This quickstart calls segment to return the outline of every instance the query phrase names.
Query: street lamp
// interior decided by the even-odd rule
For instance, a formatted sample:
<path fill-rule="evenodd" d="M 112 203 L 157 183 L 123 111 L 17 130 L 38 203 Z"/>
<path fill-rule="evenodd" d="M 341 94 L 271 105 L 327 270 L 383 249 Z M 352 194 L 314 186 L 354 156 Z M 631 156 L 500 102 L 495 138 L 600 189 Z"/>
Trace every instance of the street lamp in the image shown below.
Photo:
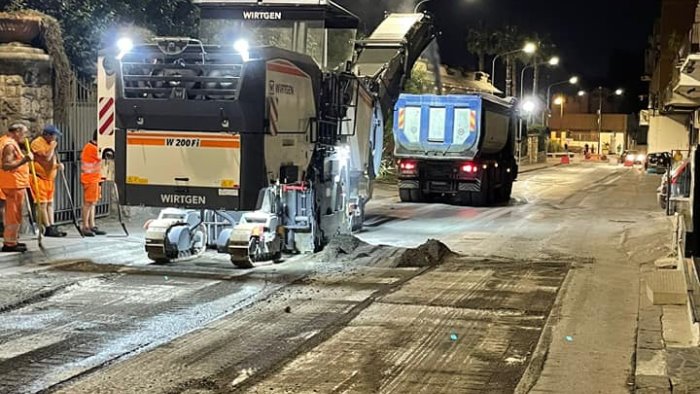
<path fill-rule="evenodd" d="M 522 48 L 515 50 L 506 52 L 496 55 L 493 59 L 492 64 L 492 68 L 491 79 L 495 87 L 495 73 L 496 61 L 499 57 L 513 54 L 521 52 L 530 55 L 534 54 L 537 50 L 537 45 L 532 42 L 526 42 Z"/>
<path fill-rule="evenodd" d="M 413 14 L 418 13 L 419 8 L 424 4 L 432 0 L 423 0 L 416 4 Z"/>
<path fill-rule="evenodd" d="M 566 84 L 569 83 L 567 84 L 575 85 L 579 83 L 579 77 L 577 76 L 573 76 L 568 79 L 563 81 L 562 81 L 554 83 L 548 86 L 547 90 L 546 99 L 547 110 L 549 113 L 550 109 L 551 89 L 551 88 L 555 86 Z M 551 64 L 552 59 L 551 58 L 549 64 Z"/>
<path fill-rule="evenodd" d="M 526 99 L 521 99 L 520 106 L 520 110 L 524 113 L 529 117 L 536 111 L 537 107 L 537 103 L 535 97 L 530 97 Z M 523 133 L 523 117 L 521 114 L 519 117 L 519 124 L 517 142 L 517 163 L 520 164 L 521 160 L 522 143 Z"/>
<path fill-rule="evenodd" d="M 560 118 L 563 118 L 563 112 L 565 100 L 562 96 L 558 96 L 554 101 L 554 104 L 560 106 Z"/>
<path fill-rule="evenodd" d="M 603 114 L 602 112 L 603 108 L 602 104 L 603 96 L 603 87 L 599 85 L 598 89 L 599 97 L 598 120 L 598 139 L 599 137 L 598 146 L 598 154 L 602 154 L 602 126 Z M 622 96 L 624 93 L 624 89 L 619 88 L 614 91 L 615 96 Z M 613 141 L 614 143 L 614 136 Z"/>
<path fill-rule="evenodd" d="M 555 56 L 544 62 L 527 65 L 522 69 L 520 83 L 521 87 L 520 98 L 523 99 L 524 95 L 524 77 L 525 71 L 529 68 L 533 68 L 537 65 L 544 65 L 557 66 L 559 63 L 559 57 Z M 533 95 L 537 94 L 536 93 L 533 88 Z M 534 82 L 533 87 L 534 89 Z"/>
<path fill-rule="evenodd" d="M 524 99 L 521 105 L 521 109 L 526 113 L 531 114 L 535 111 L 536 107 L 537 107 L 536 102 L 533 98 Z"/>
<path fill-rule="evenodd" d="M 577 93 L 578 96 L 581 97 L 585 96 L 586 94 L 587 93 L 583 90 L 579 90 Z"/>

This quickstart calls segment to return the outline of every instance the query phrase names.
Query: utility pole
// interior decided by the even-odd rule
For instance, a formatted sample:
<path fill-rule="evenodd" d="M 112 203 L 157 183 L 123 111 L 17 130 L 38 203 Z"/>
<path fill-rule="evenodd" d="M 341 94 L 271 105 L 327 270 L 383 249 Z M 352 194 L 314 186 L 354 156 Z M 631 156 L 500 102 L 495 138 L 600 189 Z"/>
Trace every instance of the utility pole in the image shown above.
<path fill-rule="evenodd" d="M 511 63 L 512 62 L 512 58 L 509 54 L 506 59 L 506 80 L 505 93 L 505 97 L 509 97 L 513 95 L 515 93 L 512 88 L 513 88 L 513 83 L 512 79 L 513 79 Z"/>
<path fill-rule="evenodd" d="M 598 150 L 598 154 L 602 154 L 601 142 L 602 144 L 602 108 L 603 110 L 602 103 L 603 90 L 602 86 L 598 86 L 599 95 L 599 99 L 598 120 L 598 133 L 599 137 Z"/>

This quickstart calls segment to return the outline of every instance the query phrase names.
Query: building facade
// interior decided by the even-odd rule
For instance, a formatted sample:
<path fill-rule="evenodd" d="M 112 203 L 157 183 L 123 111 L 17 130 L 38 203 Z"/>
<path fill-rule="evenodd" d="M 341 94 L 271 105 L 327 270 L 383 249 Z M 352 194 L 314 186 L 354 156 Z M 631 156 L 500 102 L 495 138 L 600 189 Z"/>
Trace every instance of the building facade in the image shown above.
<path fill-rule="evenodd" d="M 648 152 L 658 152 L 680 150 L 686 155 L 692 145 L 697 144 L 698 110 L 700 106 L 700 69 L 696 70 L 696 63 L 700 61 L 700 0 L 662 0 L 660 17 L 655 24 L 646 55 L 646 73 L 642 78 L 649 82 L 649 93 L 648 108 L 640 113 L 640 126 L 647 129 Z"/>

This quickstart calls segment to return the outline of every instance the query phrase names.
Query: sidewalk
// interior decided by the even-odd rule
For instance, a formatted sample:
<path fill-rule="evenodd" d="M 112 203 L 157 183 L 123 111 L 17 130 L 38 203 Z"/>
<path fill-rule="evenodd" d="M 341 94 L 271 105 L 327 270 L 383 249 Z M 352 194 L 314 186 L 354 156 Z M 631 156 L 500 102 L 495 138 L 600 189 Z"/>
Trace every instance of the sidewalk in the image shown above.
<path fill-rule="evenodd" d="M 117 220 L 112 218 L 98 219 L 97 223 L 100 228 L 107 232 L 106 236 L 87 237 L 81 238 L 73 224 L 62 225 L 61 229 L 69 234 L 63 238 L 42 237 L 43 251 L 38 247 L 37 237 L 31 234 L 21 234 L 20 241 L 27 244 L 28 251 L 24 253 L 0 253 L 0 276 L 16 273 L 18 269 L 22 271 L 66 260 L 87 259 L 91 256 L 103 254 L 107 255 L 128 250 L 143 249 L 143 243 L 145 232 L 143 225 L 146 219 L 136 215 L 130 221 L 125 223 L 129 232 L 129 236 L 127 236 Z"/>
<path fill-rule="evenodd" d="M 674 217 L 673 230 L 669 229 L 674 235 L 673 243 L 674 249 L 669 257 L 657 260 L 654 264 L 646 264 L 641 267 L 640 305 L 635 366 L 635 393 L 689 393 L 700 392 L 700 327 L 697 321 L 697 296 L 700 291 L 695 261 L 684 256 L 686 230 L 683 215 Z"/>

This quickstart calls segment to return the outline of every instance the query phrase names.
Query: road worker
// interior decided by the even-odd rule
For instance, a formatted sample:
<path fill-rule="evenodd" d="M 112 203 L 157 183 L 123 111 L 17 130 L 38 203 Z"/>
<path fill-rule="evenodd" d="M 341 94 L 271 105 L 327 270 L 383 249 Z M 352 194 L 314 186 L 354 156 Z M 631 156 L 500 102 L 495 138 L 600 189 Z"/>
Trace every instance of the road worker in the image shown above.
<path fill-rule="evenodd" d="M 54 125 L 48 125 L 44 129 L 41 135 L 35 138 L 31 144 L 31 150 L 35 158 L 36 165 L 35 166 L 38 186 L 38 190 L 34 190 L 34 185 L 32 181 L 31 186 L 35 200 L 39 203 L 40 216 L 45 229 L 44 235 L 48 237 L 63 237 L 67 234 L 61 231 L 54 224 L 54 210 L 53 205 L 56 175 L 58 171 L 63 169 L 63 165 L 59 162 L 56 148 L 58 143 L 57 139 L 61 136 L 61 132 Z"/>
<path fill-rule="evenodd" d="M 26 244 L 18 243 L 26 190 L 29 185 L 29 162 L 33 160 L 32 153 L 23 154 L 20 149 L 20 145 L 29 133 L 27 127 L 21 124 L 12 124 L 8 131 L 7 138 L 1 139 L 2 165 L 0 169 L 0 188 L 5 197 L 4 227 L 2 252 L 23 252 L 27 251 Z"/>
<path fill-rule="evenodd" d="M 0 233 L 4 232 L 4 214 L 5 200 L 5 196 L 0 187 Z M 8 137 L 6 133 L 3 133 L 0 137 L 0 147 L 4 146 L 4 140 Z"/>
<path fill-rule="evenodd" d="M 81 231 L 84 236 L 91 237 L 97 235 L 105 235 L 106 233 L 97 228 L 95 222 L 95 211 L 96 205 L 101 196 L 101 162 L 97 145 L 97 130 L 95 130 L 90 141 L 83 147 L 81 155 L 81 183 L 83 187 L 82 225 Z"/>

